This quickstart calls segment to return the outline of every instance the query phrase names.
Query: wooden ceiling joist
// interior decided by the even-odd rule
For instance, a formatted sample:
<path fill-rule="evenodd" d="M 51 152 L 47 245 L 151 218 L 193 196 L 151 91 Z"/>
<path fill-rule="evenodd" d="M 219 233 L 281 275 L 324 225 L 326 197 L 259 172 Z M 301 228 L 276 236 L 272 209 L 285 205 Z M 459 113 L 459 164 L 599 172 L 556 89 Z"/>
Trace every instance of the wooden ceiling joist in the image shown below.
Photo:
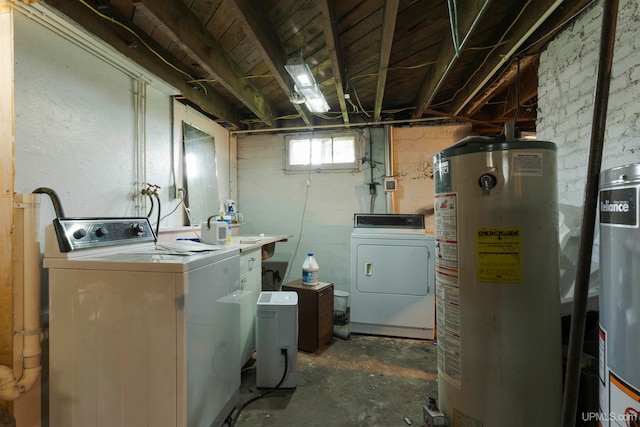
<path fill-rule="evenodd" d="M 564 0 L 532 0 L 527 2 L 511 22 L 506 22 L 503 29 L 497 29 L 502 36 L 495 40 L 495 44 L 489 53 L 485 55 L 481 63 L 478 67 L 457 92 L 447 109 L 448 114 L 459 115 L 469 102 L 504 65 L 507 60 L 508 62 L 527 39 Z"/>
<path fill-rule="evenodd" d="M 277 34 L 272 26 L 268 26 L 269 19 L 266 12 L 260 3 L 249 0 L 236 0 L 229 2 L 235 9 L 237 17 L 243 24 L 244 31 L 261 54 L 263 59 L 271 71 L 280 86 L 285 93 L 291 95 L 291 90 L 290 77 L 286 72 L 284 67 L 287 61 L 287 57 Z M 309 113 L 302 105 L 296 104 L 292 104 L 306 125 L 310 126 L 312 123 Z"/>
<path fill-rule="evenodd" d="M 168 67 L 165 61 L 178 63 L 167 57 L 161 59 L 145 47 L 139 45 L 135 46 L 132 34 L 123 34 L 122 28 L 114 24 L 111 20 L 99 19 L 95 12 L 79 2 L 64 0 L 47 0 L 47 4 L 72 19 L 88 31 L 101 39 L 119 52 L 177 89 L 182 92 L 184 96 L 190 99 L 204 111 L 227 122 L 234 128 L 241 128 L 242 126 L 240 114 L 236 106 L 227 99 L 212 90 L 205 94 L 188 83 L 188 72 L 180 72 L 174 68 Z M 163 50 L 154 40 L 140 32 L 135 34 L 148 46 L 157 51 Z M 124 17 L 116 16 L 118 22 L 132 29 L 134 25 Z"/>
<path fill-rule="evenodd" d="M 463 36 L 458 47 L 457 52 L 452 39 L 449 43 L 441 43 L 436 58 L 438 62 L 431 67 L 422 83 L 417 97 L 415 103 L 415 110 L 412 118 L 418 118 L 422 116 L 426 108 L 430 105 L 438 90 L 449 74 L 458 58 L 459 52 L 465 48 L 474 31 L 488 9 L 492 0 L 468 0 L 466 4 L 462 4 L 457 8 L 459 15 L 456 19 L 458 23 L 458 30 Z M 454 38 L 450 34 L 449 38 Z"/>
<path fill-rule="evenodd" d="M 473 116 L 501 91 L 506 87 L 512 88 L 518 80 L 521 82 L 521 93 L 522 91 L 521 101 L 525 102 L 537 94 L 537 84 L 538 80 L 537 75 L 538 55 L 521 58 L 519 66 L 519 72 L 517 62 L 513 63 L 508 70 L 480 95 L 470 102 L 464 111 L 464 115 Z M 510 108 L 515 111 L 515 98 L 513 104 Z M 515 94 L 515 88 L 511 92 Z"/>
<path fill-rule="evenodd" d="M 169 35 L 174 43 L 182 48 L 190 56 L 196 59 L 201 67 L 221 84 L 235 97 L 254 113 L 261 120 L 269 126 L 274 126 L 276 114 L 265 96 L 249 81 L 243 78 L 238 71 L 239 67 L 220 46 L 203 25 L 182 0 L 134 0 L 134 6 L 155 22 L 159 30 Z"/>
<path fill-rule="evenodd" d="M 344 76 L 343 74 L 345 69 L 344 62 L 341 52 L 340 42 L 335 9 L 335 0 L 321 0 L 317 2 L 323 19 L 322 26 L 327 48 L 329 54 L 334 81 L 335 86 L 340 107 L 344 124 L 349 124 L 349 116 L 345 99 Z"/>
<path fill-rule="evenodd" d="M 388 68 L 395 29 L 397 14 L 398 12 L 399 0 L 386 0 L 384 8 L 382 28 L 382 34 L 379 59 L 378 68 L 376 90 L 374 110 L 374 121 L 380 121 Z"/>

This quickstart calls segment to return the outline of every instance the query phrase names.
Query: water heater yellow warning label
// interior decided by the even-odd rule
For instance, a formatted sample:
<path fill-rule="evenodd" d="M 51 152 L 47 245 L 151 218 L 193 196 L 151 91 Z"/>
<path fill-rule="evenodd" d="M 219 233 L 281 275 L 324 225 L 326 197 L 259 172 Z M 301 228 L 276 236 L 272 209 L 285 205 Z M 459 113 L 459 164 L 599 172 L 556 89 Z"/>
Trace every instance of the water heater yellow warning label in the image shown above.
<path fill-rule="evenodd" d="M 476 229 L 476 246 L 478 279 L 480 282 L 503 283 L 522 283 L 522 249 L 521 232 L 520 228 L 482 228 Z"/>

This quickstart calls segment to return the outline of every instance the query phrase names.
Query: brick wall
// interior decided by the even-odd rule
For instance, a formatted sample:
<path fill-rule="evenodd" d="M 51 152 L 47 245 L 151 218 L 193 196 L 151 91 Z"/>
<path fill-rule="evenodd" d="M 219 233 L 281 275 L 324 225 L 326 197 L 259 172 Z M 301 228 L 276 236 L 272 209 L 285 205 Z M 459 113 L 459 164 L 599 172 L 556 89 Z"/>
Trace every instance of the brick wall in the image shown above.
<path fill-rule="evenodd" d="M 398 184 L 393 200 L 393 213 L 425 213 L 426 228 L 429 233 L 434 233 L 433 220 L 434 185 L 433 178 L 433 155 L 470 134 L 471 125 L 453 125 L 449 126 L 430 126 L 395 128 L 393 132 L 393 171 Z"/>
<path fill-rule="evenodd" d="M 538 139 L 552 141 L 558 144 L 559 203 L 581 206 L 583 202 L 593 113 L 593 105 L 599 56 L 600 36 L 602 21 L 602 1 L 597 1 L 549 44 L 540 59 L 538 98 L 538 121 L 537 125 Z M 621 0 L 619 6 L 610 95 L 607 118 L 602 170 L 626 164 L 640 162 L 640 3 L 636 0 Z"/>

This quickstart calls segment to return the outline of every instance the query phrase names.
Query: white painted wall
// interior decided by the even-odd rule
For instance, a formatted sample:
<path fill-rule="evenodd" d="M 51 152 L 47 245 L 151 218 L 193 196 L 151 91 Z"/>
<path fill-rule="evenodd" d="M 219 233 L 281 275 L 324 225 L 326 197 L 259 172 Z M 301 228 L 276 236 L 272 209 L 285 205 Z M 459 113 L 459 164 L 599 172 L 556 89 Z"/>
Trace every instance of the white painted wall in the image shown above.
<path fill-rule="evenodd" d="M 225 199 L 229 193 L 229 136 L 226 130 L 201 114 L 181 104 L 176 104 L 174 118 L 177 124 L 172 122 L 174 89 L 133 64 L 107 46 L 78 30 L 74 24 L 64 25 L 53 16 L 37 21 L 41 15 L 37 12 L 29 16 L 21 11 L 45 8 L 40 5 L 29 6 L 21 3 L 13 11 L 14 26 L 13 43 L 14 50 L 15 140 L 13 151 L 15 158 L 15 193 L 29 193 L 40 186 L 52 188 L 59 194 L 66 216 L 120 216 L 145 215 L 148 210 L 146 197 L 134 197 L 146 182 L 159 185 L 163 214 L 168 213 L 180 202 L 168 196 L 171 185 L 182 186 L 181 175 L 173 170 L 175 165 L 181 164 L 180 153 L 181 119 L 188 120 L 214 136 L 218 158 L 220 197 Z M 39 417 L 38 406 L 23 398 L 16 405 L 18 424 L 25 427 L 38 425 L 30 419 Z M 41 199 L 41 231 L 55 216 L 52 204 L 45 195 Z M 163 229 L 183 224 L 182 208 L 161 222 Z M 43 275 L 43 305 L 47 303 L 47 276 Z M 139 82 L 146 82 L 146 88 L 136 97 Z M 47 408 L 43 407 L 43 421 L 46 426 Z M 10 164 L 11 159 L 3 156 L 2 164 Z M 12 93 L 3 93 L 3 99 L 10 99 Z"/>
<path fill-rule="evenodd" d="M 303 262 L 308 252 L 313 252 L 319 264 L 321 281 L 333 282 L 337 290 L 349 291 L 350 281 L 350 235 L 353 229 L 353 214 L 370 211 L 369 183 L 371 179 L 369 163 L 365 163 L 361 171 L 356 173 L 334 172 L 318 172 L 288 174 L 284 172 L 284 154 L 285 142 L 283 134 L 264 134 L 251 136 L 238 136 L 238 211 L 244 214 L 246 223 L 241 230 L 241 234 L 293 234 L 288 243 L 277 243 L 275 255 L 269 261 L 289 261 L 290 273 L 286 281 L 291 281 L 301 278 Z M 368 159 L 370 143 L 369 134 L 373 140 L 374 182 L 382 183 L 384 172 L 384 142 L 386 129 L 381 128 L 359 130 L 361 145 Z M 379 186 L 374 206 L 374 213 L 386 213 L 385 195 Z"/>
<path fill-rule="evenodd" d="M 583 205 L 593 109 L 593 104 L 599 55 L 600 31 L 602 20 L 602 1 L 599 1 L 550 43 L 540 57 L 538 101 L 539 107 L 537 129 L 539 139 L 555 142 L 558 146 L 559 203 L 577 206 Z M 619 7 L 611 85 L 603 157 L 602 170 L 626 164 L 640 162 L 640 70 L 640 3 L 636 0 L 620 0 Z"/>
<path fill-rule="evenodd" d="M 385 146 L 388 133 L 392 135 L 394 174 L 398 180 L 398 190 L 394 195 L 393 206 L 388 206 L 383 188 L 378 185 L 373 213 L 415 213 L 433 206 L 433 180 L 428 176 L 429 162 L 433 154 L 468 135 L 470 126 L 444 126 L 393 128 L 390 133 L 387 128 L 368 128 L 358 130 L 366 161 L 359 173 L 330 172 L 286 174 L 284 170 L 285 135 L 268 134 L 238 137 L 238 206 L 247 223 L 242 227 L 241 234 L 294 234 L 288 243 L 277 243 L 274 257 L 268 261 L 285 261 L 290 263 L 288 282 L 300 278 L 304 259 L 309 251 L 313 252 L 320 266 L 320 280 L 334 283 L 336 290 L 350 291 L 350 236 L 353 229 L 353 214 L 370 212 L 369 184 L 371 180 L 371 170 L 368 160 L 373 140 L 373 181 L 381 185 L 385 176 Z"/>
<path fill-rule="evenodd" d="M 148 210 L 146 197 L 135 197 L 146 183 L 159 185 L 163 216 L 178 204 L 168 189 L 173 185 L 182 186 L 182 171 L 174 168 L 180 166 L 181 120 L 188 120 L 215 137 L 218 159 L 220 198 L 227 198 L 229 191 L 229 138 L 227 130 L 191 108 L 171 100 L 176 91 L 89 36 L 90 42 L 105 50 L 112 60 L 79 46 L 80 42 L 68 40 L 21 13 L 15 12 L 15 107 L 16 115 L 15 160 L 16 168 L 15 191 L 19 193 L 30 192 L 41 186 L 50 187 L 59 194 L 66 216 L 126 216 L 145 215 Z M 161 228 L 183 225 L 183 209 L 178 209 L 175 214 L 161 221 Z M 42 223 L 49 223 L 55 215 L 47 197 L 42 198 Z M 146 100 L 141 99 L 136 112 L 137 81 L 147 81 Z M 140 167 L 136 166 L 136 152 L 141 155 Z M 172 107 L 176 112 L 172 123 Z M 139 143 L 135 144 L 137 128 Z"/>

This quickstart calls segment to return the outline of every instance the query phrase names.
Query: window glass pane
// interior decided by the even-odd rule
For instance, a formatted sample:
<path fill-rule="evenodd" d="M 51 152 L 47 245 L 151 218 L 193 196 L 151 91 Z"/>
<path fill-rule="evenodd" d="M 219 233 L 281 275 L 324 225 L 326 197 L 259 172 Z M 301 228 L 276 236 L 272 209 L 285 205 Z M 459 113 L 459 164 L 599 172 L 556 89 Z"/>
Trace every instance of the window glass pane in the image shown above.
<path fill-rule="evenodd" d="M 302 140 L 290 140 L 289 145 L 289 165 L 309 165 L 310 142 L 307 138 Z"/>
<path fill-rule="evenodd" d="M 355 162 L 355 145 L 353 137 L 337 137 L 333 139 L 333 163 L 351 163 Z"/>
<path fill-rule="evenodd" d="M 286 145 L 286 171 L 295 172 L 310 171 L 310 165 L 313 171 L 346 171 L 359 170 L 359 155 L 360 148 L 356 143 L 356 138 L 350 131 L 333 136 L 329 134 L 302 135 L 285 137 Z M 311 135 L 316 137 L 311 139 Z"/>
<path fill-rule="evenodd" d="M 332 159 L 331 138 L 323 138 L 321 139 L 314 139 L 312 142 L 312 146 L 311 163 L 315 165 L 324 164 L 328 164 L 332 163 Z"/>

